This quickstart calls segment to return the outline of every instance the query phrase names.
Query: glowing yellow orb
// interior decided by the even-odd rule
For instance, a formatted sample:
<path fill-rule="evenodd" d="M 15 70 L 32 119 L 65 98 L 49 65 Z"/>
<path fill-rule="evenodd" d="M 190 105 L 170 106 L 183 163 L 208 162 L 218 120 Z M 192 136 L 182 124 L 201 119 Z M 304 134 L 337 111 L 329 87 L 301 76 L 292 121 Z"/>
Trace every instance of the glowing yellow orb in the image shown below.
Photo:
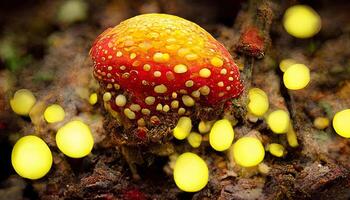
<path fill-rule="evenodd" d="M 285 150 L 284 146 L 280 145 L 282 144 L 275 143 L 271 143 L 270 145 L 269 143 L 268 149 L 271 154 L 277 157 L 282 157 L 284 154 Z"/>
<path fill-rule="evenodd" d="M 181 140 L 185 139 L 190 133 L 192 128 L 192 122 L 190 118 L 188 117 L 181 117 L 178 122 L 176 126 L 173 131 L 173 134 L 176 139 Z"/>
<path fill-rule="evenodd" d="M 257 138 L 251 137 L 244 137 L 237 140 L 237 141 L 233 146 L 233 155 L 235 162 L 239 165 L 243 167 L 252 167 L 257 165 L 263 161 L 265 154 L 265 150 L 261 142 Z"/>
<path fill-rule="evenodd" d="M 201 134 L 204 134 L 209 132 L 214 122 L 215 121 L 201 121 L 198 125 L 198 129 Z"/>
<path fill-rule="evenodd" d="M 296 63 L 298 62 L 293 59 L 285 59 L 281 61 L 279 65 L 281 71 L 284 72 L 291 66 L 295 64 L 298 64 Z"/>
<path fill-rule="evenodd" d="M 50 150 L 47 144 L 43 140 L 38 137 L 33 135 L 28 135 L 30 136 L 25 136 L 19 139 L 14 146 L 12 152 L 11 159 L 12 165 L 16 172 L 22 177 L 35 180 L 41 178 L 46 175 L 49 171 L 52 165 L 53 158 Z"/>
<path fill-rule="evenodd" d="M 223 151 L 228 149 L 231 145 L 233 141 L 234 137 L 234 131 L 231 124 L 229 120 L 225 119 L 223 119 L 215 122 L 209 134 L 209 140 L 211 147 L 217 151 Z"/>
<path fill-rule="evenodd" d="M 319 32 L 321 28 L 321 19 L 317 12 L 310 7 L 305 5 L 296 5 L 287 9 L 284 15 L 283 22 L 284 27 L 287 32 L 291 35 L 297 38 L 309 38 L 313 36 Z"/>
<path fill-rule="evenodd" d="M 92 105 L 96 104 L 98 99 L 97 93 L 92 93 L 89 98 L 89 103 Z"/>
<path fill-rule="evenodd" d="M 292 122 L 290 122 L 289 128 L 286 134 L 287 138 L 287 140 L 288 144 L 292 147 L 294 147 L 294 148 L 299 146 L 298 139 L 295 131 L 294 130 L 293 125 L 292 127 Z"/>
<path fill-rule="evenodd" d="M 192 132 L 188 135 L 187 139 L 189 144 L 194 148 L 196 148 L 200 146 L 202 139 L 202 135 L 198 133 L 194 132 Z"/>
<path fill-rule="evenodd" d="M 343 137 L 348 138 L 350 138 L 350 109 L 346 109 L 341 111 L 337 113 L 336 113 L 333 119 L 333 127 L 337 134 L 338 134 Z"/>
<path fill-rule="evenodd" d="M 80 121 L 77 120 L 69 122 L 59 129 L 56 135 L 56 143 L 59 149 L 66 155 L 73 158 L 79 158 L 83 157 L 87 155 L 91 152 L 92 149 L 94 144 L 94 140 L 89 127 L 84 123 Z"/>
<path fill-rule="evenodd" d="M 65 112 L 63 108 L 59 105 L 57 104 L 53 104 L 49 106 L 48 106 L 44 112 L 44 119 L 49 123 L 53 123 L 58 122 L 63 120 L 65 116 Z"/>
<path fill-rule="evenodd" d="M 182 154 L 177 158 L 174 168 L 174 174 L 173 172 L 175 182 L 178 187 L 182 190 L 188 192 L 196 192 L 204 188 L 208 182 L 209 176 L 209 171 L 207 166 L 204 160 L 194 153 L 187 152 Z"/>
<path fill-rule="evenodd" d="M 258 116 L 263 116 L 267 111 L 269 107 L 269 103 L 268 98 L 265 92 L 262 90 L 258 88 L 253 88 L 251 89 L 250 89 L 248 94 L 249 102 L 247 106 L 249 112 L 254 115 L 260 117 Z"/>
<path fill-rule="evenodd" d="M 315 119 L 313 123 L 316 128 L 322 130 L 328 127 L 330 122 L 329 123 L 329 119 L 325 117 L 319 117 L 315 118 Z"/>
<path fill-rule="evenodd" d="M 269 114 L 269 115 L 267 118 L 267 122 L 270 128 L 274 133 L 281 134 L 286 133 L 289 129 L 290 123 L 290 119 L 289 115 L 286 111 L 282 110 L 276 110 Z"/>
<path fill-rule="evenodd" d="M 285 72 L 283 76 L 284 85 L 289 89 L 292 90 L 298 90 L 303 88 L 307 86 L 310 81 L 310 71 L 308 67 L 302 64 L 295 64 L 291 66 L 285 71 Z"/>
<path fill-rule="evenodd" d="M 31 109 L 34 105 L 36 103 L 36 99 L 32 92 L 26 89 L 21 89 L 15 92 L 14 97 L 10 100 L 10 105 L 12 109 L 16 114 L 26 116 L 28 115 Z"/>

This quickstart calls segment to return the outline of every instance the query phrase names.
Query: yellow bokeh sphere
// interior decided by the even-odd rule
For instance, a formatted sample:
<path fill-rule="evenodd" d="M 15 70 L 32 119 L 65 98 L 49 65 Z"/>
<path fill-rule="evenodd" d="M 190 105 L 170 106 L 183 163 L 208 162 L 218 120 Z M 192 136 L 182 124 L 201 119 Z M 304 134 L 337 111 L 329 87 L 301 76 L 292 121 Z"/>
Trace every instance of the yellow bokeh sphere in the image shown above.
<path fill-rule="evenodd" d="M 74 121 L 69 122 L 59 129 L 56 135 L 56 143 L 59 149 L 66 155 L 73 158 L 81 158 L 87 155 L 91 152 L 92 149 L 94 144 L 94 140 L 90 130 L 89 126 L 84 123 L 83 122 L 78 120 L 74 120 Z"/>
<path fill-rule="evenodd" d="M 308 67 L 303 64 L 295 64 L 291 66 L 290 66 L 285 72 L 283 76 L 284 85 L 289 89 L 292 90 L 298 90 L 303 88 L 307 86 L 310 81 L 310 71 Z"/>
<path fill-rule="evenodd" d="M 290 124 L 290 119 L 289 115 L 286 111 L 282 110 L 278 110 L 271 112 L 267 118 L 267 123 L 272 131 L 275 133 L 280 134 L 286 133 L 288 131 Z"/>
<path fill-rule="evenodd" d="M 188 135 L 187 139 L 188 143 L 194 148 L 195 148 L 199 147 L 202 141 L 202 135 L 198 133 L 194 132 L 192 132 Z"/>
<path fill-rule="evenodd" d="M 337 113 L 336 113 L 333 119 L 333 127 L 337 134 L 338 134 L 343 137 L 348 138 L 350 138 L 350 109 L 346 109 L 341 111 Z"/>
<path fill-rule="evenodd" d="M 204 188 L 208 182 L 209 176 L 209 171 L 207 165 L 204 160 L 194 153 L 187 152 L 182 154 L 177 158 L 177 159 L 175 163 L 173 176 L 174 174 L 174 180 L 177 186 L 182 190 L 188 192 L 196 192 Z"/>
<path fill-rule="evenodd" d="M 49 123 L 53 123 L 58 122 L 63 120 L 65 116 L 65 112 L 63 108 L 60 105 L 56 104 L 52 104 L 45 109 L 44 114 L 44 119 Z"/>
<path fill-rule="evenodd" d="M 233 155 L 235 162 L 239 165 L 243 167 L 252 167 L 257 165 L 261 162 L 263 161 L 265 154 L 265 150 L 261 142 L 261 141 L 254 137 L 244 137 L 237 140 L 237 141 L 233 146 Z"/>
<path fill-rule="evenodd" d="M 268 149 L 271 154 L 277 157 L 282 157 L 284 155 L 285 151 L 285 149 L 283 145 L 276 143 L 271 143 L 270 145 L 269 143 Z"/>
<path fill-rule="evenodd" d="M 291 66 L 298 63 L 297 62 L 297 61 L 293 59 L 284 59 L 280 62 L 279 66 L 281 71 L 284 72 Z"/>
<path fill-rule="evenodd" d="M 294 148 L 299 146 L 298 138 L 297 137 L 296 132 L 295 132 L 291 121 L 287 132 L 286 134 L 287 140 L 287 141 L 289 145 L 289 146 L 294 147 Z"/>
<path fill-rule="evenodd" d="M 190 133 L 192 128 L 192 123 L 191 118 L 187 117 L 181 117 L 178 121 L 177 125 L 176 126 L 173 131 L 173 134 L 176 139 L 181 140 L 185 139 Z"/>
<path fill-rule="evenodd" d="M 234 131 L 231 124 L 229 120 L 225 119 L 223 119 L 215 122 L 209 134 L 209 142 L 213 149 L 215 149 L 217 151 L 223 151 L 228 149 L 231 145 L 233 141 L 234 137 Z"/>
<path fill-rule="evenodd" d="M 321 19 L 317 12 L 310 7 L 305 5 L 296 5 L 287 9 L 284 15 L 283 22 L 284 27 L 287 32 L 291 35 L 297 38 L 309 38 L 313 36 L 319 32 L 321 28 Z"/>
<path fill-rule="evenodd" d="M 92 105 L 96 104 L 98 100 L 98 98 L 97 93 L 92 93 L 89 97 L 89 103 Z"/>
<path fill-rule="evenodd" d="M 43 140 L 38 137 L 33 135 L 28 135 L 30 136 L 25 136 L 19 139 L 14 146 L 12 151 L 11 158 L 12 165 L 16 172 L 22 177 L 35 180 L 43 177 L 49 172 L 52 165 L 53 158 L 50 150 L 47 144 Z"/>
<path fill-rule="evenodd" d="M 259 117 L 264 115 L 267 111 L 269 107 L 269 101 L 267 96 L 265 92 L 262 90 L 258 88 L 254 88 L 250 89 L 248 94 L 249 102 L 247 106 L 249 112 L 254 115 Z"/>
<path fill-rule="evenodd" d="M 316 128 L 320 130 L 322 130 L 328 127 L 330 123 L 329 119 L 325 117 L 319 117 L 315 118 L 313 123 Z"/>
<path fill-rule="evenodd" d="M 32 92 L 26 89 L 21 89 L 17 91 L 16 91 L 13 97 L 10 101 L 10 105 L 12 109 L 16 114 L 26 116 L 28 115 L 31 109 L 34 105 L 36 103 L 36 99 Z"/>

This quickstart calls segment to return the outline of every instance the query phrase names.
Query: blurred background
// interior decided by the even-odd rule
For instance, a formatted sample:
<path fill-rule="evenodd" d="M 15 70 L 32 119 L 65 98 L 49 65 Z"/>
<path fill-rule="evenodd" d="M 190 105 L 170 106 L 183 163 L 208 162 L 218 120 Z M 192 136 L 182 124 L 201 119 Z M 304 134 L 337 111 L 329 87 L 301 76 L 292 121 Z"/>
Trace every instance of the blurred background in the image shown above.
<path fill-rule="evenodd" d="M 54 179 L 60 176 L 70 176 L 65 171 L 62 156 L 54 152 L 56 157 L 55 166 L 49 178 L 36 182 L 25 180 L 16 176 L 11 164 L 10 156 L 13 144 L 20 136 L 36 132 L 55 150 L 54 131 L 57 127 L 45 127 L 41 121 L 34 117 L 28 118 L 14 116 L 8 104 L 9 99 L 15 90 L 21 88 L 30 88 L 42 102 L 51 102 L 58 101 L 53 96 L 60 93 L 65 99 L 58 100 L 67 106 L 67 116 L 79 115 L 87 118 L 94 130 L 97 145 L 96 156 L 101 152 L 107 157 L 113 154 L 112 158 L 121 158 L 104 149 L 111 148 L 105 140 L 102 119 L 87 102 L 88 93 L 98 88 L 92 80 L 88 53 L 94 39 L 105 29 L 118 24 L 125 19 L 144 13 L 166 13 L 176 15 L 197 23 L 204 28 L 227 47 L 242 70 L 247 63 L 247 57 L 256 59 L 257 70 L 252 74 L 257 78 L 251 84 L 264 88 L 270 88 L 274 84 L 266 83 L 268 73 L 281 75 L 276 69 L 280 60 L 291 57 L 309 65 L 314 74 L 313 78 L 318 80 L 314 86 L 303 92 L 294 94 L 295 107 L 306 114 L 311 120 L 320 115 L 329 115 L 349 104 L 350 48 L 350 3 L 345 0 L 276 1 L 240 0 L 97 0 L 0 0 L 0 199 L 32 199 L 58 197 L 74 198 L 74 193 L 87 195 L 94 194 L 94 190 L 85 192 L 83 185 L 65 190 L 60 189 L 66 184 L 80 184 L 72 180 Z M 308 4 L 322 17 L 322 29 L 314 38 L 299 40 L 285 32 L 281 21 L 285 10 L 293 4 Z M 346 166 L 350 166 L 350 162 L 348 158 L 349 148 L 348 142 L 332 137 L 329 130 L 322 132 L 314 138 L 317 142 L 321 141 L 324 148 L 330 148 L 330 156 L 336 158 Z M 264 46 L 258 56 L 249 54 L 238 46 L 242 34 L 252 23 L 258 27 L 264 37 Z M 155 187 L 149 190 L 149 196 L 161 199 L 162 194 L 168 193 L 157 183 L 163 183 L 163 172 L 158 180 L 143 183 L 142 188 Z M 181 199 L 189 199 L 196 195 L 181 193 L 174 189 L 167 195 Z M 124 167 L 119 171 L 127 173 L 124 181 L 131 182 L 127 164 L 120 161 L 112 165 Z M 160 167 L 156 167 L 154 173 L 161 171 L 167 160 L 156 160 Z M 170 185 L 164 186 L 167 190 L 176 187 L 168 176 L 164 181 Z M 98 158 L 93 157 L 86 166 L 95 166 Z M 221 194 L 214 186 L 206 194 Z M 79 179 L 92 171 L 83 169 L 84 175 L 80 174 Z M 111 193 L 111 198 L 107 194 L 100 199 L 114 199 Z M 280 97 L 275 97 L 276 105 L 281 103 Z M 138 187 L 139 182 L 133 182 L 130 187 Z M 136 190 L 129 199 L 139 195 Z M 110 183 L 113 187 L 115 182 L 123 182 L 118 179 Z M 330 92 L 338 90 L 337 97 Z M 342 150 L 343 156 L 338 155 L 338 149 Z M 279 84 L 279 79 L 269 79 Z M 310 99 L 303 99 L 310 94 Z M 237 191 L 244 190 L 238 186 Z M 141 173 L 148 174 L 141 169 Z M 345 177 L 342 173 L 338 177 Z M 202 197 L 206 196 L 203 191 Z M 76 98 L 71 95 L 76 94 Z"/>

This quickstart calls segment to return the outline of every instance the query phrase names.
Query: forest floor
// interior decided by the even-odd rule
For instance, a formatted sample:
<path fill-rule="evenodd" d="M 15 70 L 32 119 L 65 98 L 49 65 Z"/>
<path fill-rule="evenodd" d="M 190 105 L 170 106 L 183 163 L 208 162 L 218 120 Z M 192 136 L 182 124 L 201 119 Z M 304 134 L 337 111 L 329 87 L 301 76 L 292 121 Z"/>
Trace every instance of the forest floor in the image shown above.
<path fill-rule="evenodd" d="M 104 1 L 84 1 L 87 7 L 86 16 L 77 22 L 71 22 L 60 19 L 59 13 L 64 1 L 26 1 L 15 0 L 0 2 L 0 199 L 124 199 L 129 200 L 162 199 L 350 199 L 350 141 L 337 135 L 331 127 L 321 130 L 315 129 L 313 122 L 316 117 L 325 117 L 332 119 L 335 113 L 350 106 L 350 4 L 345 1 L 310 1 L 311 5 L 322 17 L 322 29 L 318 35 L 310 39 L 295 39 L 284 31 L 281 19 L 286 8 L 296 3 L 295 1 L 281 3 L 277 1 L 213 1 L 207 0 L 145 1 Z M 92 76 L 92 63 L 88 55 L 92 42 L 104 30 L 132 16 L 152 12 L 159 12 L 177 15 L 197 23 L 225 45 L 240 68 L 246 91 L 251 87 L 259 87 L 269 95 L 270 109 L 284 109 L 289 111 L 299 143 L 297 148 L 289 147 L 285 136 L 272 134 L 263 120 L 255 121 L 244 116 L 238 119 L 238 124 L 234 127 L 237 138 L 254 133 L 266 143 L 277 142 L 287 146 L 287 155 L 282 158 L 275 157 L 267 153 L 263 163 L 266 170 L 238 168 L 226 153 L 213 151 L 208 142 L 208 137 L 204 136 L 203 144 L 195 150 L 185 142 L 172 141 L 159 149 L 151 149 L 158 154 L 142 158 L 136 166 L 139 179 L 135 179 L 135 172 L 130 171 L 130 164 L 124 159 L 122 149 L 111 142 L 110 134 L 104 127 L 104 121 L 108 115 L 99 103 L 93 106 L 88 103 L 89 94 L 98 91 L 98 85 Z M 16 174 L 11 165 L 11 148 L 22 135 L 35 134 L 43 138 L 52 150 L 54 161 L 51 171 L 43 179 L 32 181 L 23 179 Z M 200 155 L 208 164 L 210 171 L 210 181 L 204 189 L 196 193 L 184 193 L 176 187 L 172 175 L 173 156 L 184 151 L 193 151 Z M 74 118 L 83 119 L 91 128 L 95 141 L 94 149 L 89 156 L 78 160 L 68 158 L 59 151 L 54 140 L 57 129 L 65 123 Z M 311 71 L 311 82 L 307 88 L 299 91 L 288 91 L 281 80 L 282 74 L 278 66 L 281 60 L 286 58 L 292 58 L 308 66 Z M 15 91 L 22 88 L 31 89 L 37 98 L 37 102 L 29 118 L 16 116 L 9 107 L 9 100 Z M 56 102 L 63 106 L 66 112 L 66 120 L 53 124 L 46 124 L 42 116 L 43 111 L 48 104 Z M 245 37 L 251 28 L 259 32 L 258 42 L 247 43 Z M 241 98 L 244 107 L 246 92 Z"/>

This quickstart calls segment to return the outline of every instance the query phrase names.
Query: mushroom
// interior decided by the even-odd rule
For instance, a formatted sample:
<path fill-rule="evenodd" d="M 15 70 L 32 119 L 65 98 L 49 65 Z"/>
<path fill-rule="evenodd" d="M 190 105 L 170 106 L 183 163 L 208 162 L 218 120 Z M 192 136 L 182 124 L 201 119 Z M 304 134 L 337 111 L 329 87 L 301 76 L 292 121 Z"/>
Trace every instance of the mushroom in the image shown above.
<path fill-rule="evenodd" d="M 158 125 L 165 122 L 164 116 L 170 116 L 171 120 L 176 122 L 178 118 L 184 115 L 188 116 L 194 113 L 196 109 L 203 106 L 212 108 L 240 95 L 243 89 L 238 68 L 228 51 L 206 31 L 196 24 L 176 16 L 164 14 L 144 14 L 129 19 L 112 28 L 108 29 L 97 38 L 90 51 L 90 55 L 93 61 L 93 75 L 99 81 L 107 110 L 127 127 L 126 124 L 137 124 L 138 129 L 147 130 L 147 124 Z"/>

